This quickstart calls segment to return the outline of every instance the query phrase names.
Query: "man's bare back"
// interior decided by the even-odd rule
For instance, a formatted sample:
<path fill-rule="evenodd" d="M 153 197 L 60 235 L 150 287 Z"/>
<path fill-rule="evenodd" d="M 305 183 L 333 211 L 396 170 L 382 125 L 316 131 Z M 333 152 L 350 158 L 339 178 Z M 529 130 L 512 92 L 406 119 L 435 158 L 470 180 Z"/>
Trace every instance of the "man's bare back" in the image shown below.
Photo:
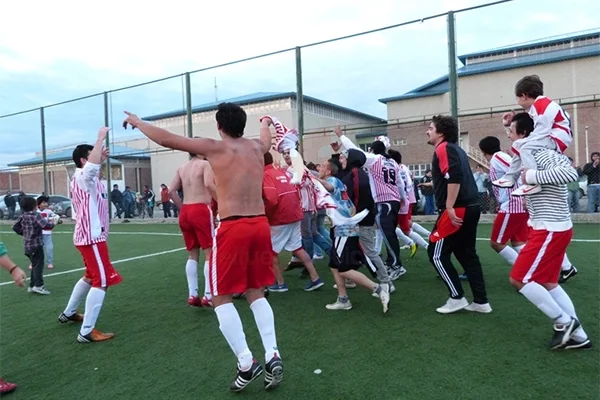
<path fill-rule="evenodd" d="M 183 190 L 184 194 L 183 204 L 210 204 L 212 198 L 215 193 L 215 188 L 214 175 L 211 167 L 208 161 L 199 158 L 195 156 L 179 168 L 170 186 L 172 191 Z"/>

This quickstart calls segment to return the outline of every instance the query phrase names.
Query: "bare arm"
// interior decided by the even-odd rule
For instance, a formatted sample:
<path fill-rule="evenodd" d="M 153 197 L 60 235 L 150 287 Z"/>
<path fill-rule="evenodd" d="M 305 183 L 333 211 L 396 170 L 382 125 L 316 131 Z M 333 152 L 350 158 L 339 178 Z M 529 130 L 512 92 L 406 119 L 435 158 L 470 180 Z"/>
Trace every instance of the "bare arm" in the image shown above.
<path fill-rule="evenodd" d="M 261 120 L 260 131 L 260 139 L 257 141 L 260 143 L 263 154 L 267 153 L 270 150 L 272 141 L 271 136 L 271 132 L 269 127 L 272 122 L 271 118 L 264 118 Z"/>
<path fill-rule="evenodd" d="M 151 140 L 161 146 L 168 148 L 205 156 L 219 151 L 221 147 L 220 141 L 204 138 L 190 138 L 172 133 L 164 129 L 155 126 L 141 120 L 134 114 L 125 112 L 128 116 L 122 125 L 126 129 L 128 124 L 134 128 L 138 128 L 141 132 Z"/>
<path fill-rule="evenodd" d="M 178 190 L 181 189 L 182 185 L 181 178 L 179 173 L 179 169 L 178 169 L 169 186 L 169 197 L 171 198 L 178 209 L 182 209 L 181 208 L 183 204 L 178 194 Z"/>
<path fill-rule="evenodd" d="M 324 186 L 324 187 L 328 192 L 332 193 L 335 189 L 333 185 L 329 182 L 326 180 L 321 179 L 316 177 L 313 178 L 317 180 Z"/>
<path fill-rule="evenodd" d="M 215 182 L 214 173 L 210 164 L 206 163 L 203 176 L 204 180 L 204 184 L 212 198 L 217 201 L 218 201 Z"/>

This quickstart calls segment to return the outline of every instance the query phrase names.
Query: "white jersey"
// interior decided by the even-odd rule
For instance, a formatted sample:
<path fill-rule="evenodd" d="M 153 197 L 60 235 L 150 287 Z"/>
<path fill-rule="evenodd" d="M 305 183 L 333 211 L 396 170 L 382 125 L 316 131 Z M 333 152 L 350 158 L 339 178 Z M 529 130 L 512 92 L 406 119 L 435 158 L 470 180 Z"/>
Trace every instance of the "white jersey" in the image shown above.
<path fill-rule="evenodd" d="M 77 168 L 72 178 L 71 184 L 72 206 L 75 212 L 76 223 L 73 237 L 75 246 L 84 246 L 106 241 L 108 236 L 109 228 L 108 196 L 105 185 L 100 181 L 99 176 L 101 166 L 87 162 L 82 168 Z"/>
<path fill-rule="evenodd" d="M 572 141 L 571 123 L 569 114 L 559 105 L 555 102 L 544 96 L 538 96 L 535 100 L 529 111 L 529 113 L 534 122 L 534 129 L 528 137 L 534 139 L 537 137 L 549 136 L 555 141 L 560 152 L 563 153 L 568 147 Z"/>

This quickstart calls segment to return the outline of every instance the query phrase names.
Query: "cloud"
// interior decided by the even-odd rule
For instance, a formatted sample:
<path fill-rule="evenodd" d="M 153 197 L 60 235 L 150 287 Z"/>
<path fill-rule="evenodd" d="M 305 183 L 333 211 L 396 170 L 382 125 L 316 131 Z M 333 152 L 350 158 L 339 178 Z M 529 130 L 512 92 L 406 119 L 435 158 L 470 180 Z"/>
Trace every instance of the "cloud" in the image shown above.
<path fill-rule="evenodd" d="M 280 1 L 268 0 L 229 3 L 171 0 L 168 7 L 156 0 L 145 2 L 143 8 L 136 3 L 111 0 L 87 4 L 84 11 L 80 2 L 68 0 L 57 3 L 32 0 L 26 3 L 10 2 L 3 5 L 3 15 L 13 15 L 0 23 L 0 114 L 15 112 L 193 70 L 312 42 L 352 34 L 455 9 L 483 4 L 484 0 L 434 0 L 425 2 L 400 2 L 396 0 L 372 0 L 366 3 L 340 0 L 306 0 L 292 11 Z M 302 49 L 303 84 L 305 94 L 385 118 L 385 108 L 376 99 L 404 93 L 447 73 L 447 36 L 446 17 L 421 23 Z M 600 5 L 591 0 L 575 0 L 569 8 L 557 0 L 529 0 L 524 2 L 512 2 L 456 15 L 457 53 L 463 54 L 595 27 L 597 23 L 591 16 L 600 14 Z M 192 96 L 194 106 L 215 100 L 214 82 L 216 77 L 219 100 L 261 91 L 296 91 L 295 51 L 192 74 Z M 99 125 L 104 122 L 104 108 L 102 96 L 46 109 L 47 144 L 49 148 L 94 137 Z M 185 102 L 182 77 L 110 94 L 110 117 L 116 127 L 122 118 L 122 109 L 128 109 L 140 115 L 149 115 L 183 109 Z M 0 119 L 0 142 L 3 149 L 10 148 L 12 157 L 28 158 L 40 149 L 39 110 L 25 115 Z M 0 154 L 0 165 L 8 164 L 9 156 Z M 559 16 L 561 24 L 549 22 Z M 116 135 L 126 134 L 116 129 Z"/>

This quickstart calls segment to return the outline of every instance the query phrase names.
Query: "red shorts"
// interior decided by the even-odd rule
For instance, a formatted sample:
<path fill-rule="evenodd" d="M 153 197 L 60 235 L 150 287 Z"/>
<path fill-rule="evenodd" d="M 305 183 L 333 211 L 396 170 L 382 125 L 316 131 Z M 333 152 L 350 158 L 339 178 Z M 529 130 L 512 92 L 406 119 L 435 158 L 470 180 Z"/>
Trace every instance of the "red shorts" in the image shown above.
<path fill-rule="evenodd" d="M 510 277 L 515 280 L 523 283 L 527 283 L 531 281 L 539 283 L 557 283 L 558 281 L 562 263 L 568 246 L 571 240 L 573 233 L 572 229 L 562 232 L 551 232 L 544 230 L 536 230 L 530 229 L 529 237 L 525 245 L 520 251 L 511 271 Z"/>
<path fill-rule="evenodd" d="M 494 221 L 492 232 L 490 237 L 491 241 L 501 244 L 505 244 L 510 241 L 515 242 L 526 242 L 528 237 L 529 232 L 528 221 L 529 217 L 528 213 L 498 213 Z"/>
<path fill-rule="evenodd" d="M 249 289 L 256 289 L 271 285 L 275 282 L 273 267 L 273 252 L 270 227 L 267 218 L 262 216 L 254 217 L 238 217 L 234 219 L 221 221 L 220 226 L 216 229 L 209 269 L 209 276 L 211 293 L 215 296 L 242 293 Z"/>
<path fill-rule="evenodd" d="M 184 204 L 180 210 L 179 221 L 179 225 L 182 232 L 187 251 L 200 248 L 204 250 L 212 247 L 212 240 L 214 228 L 213 215 L 210 205 L 199 203 L 194 204 Z"/>
<path fill-rule="evenodd" d="M 412 223 L 411 224 L 412 214 L 412 207 L 408 207 L 408 212 L 405 214 L 398 214 L 397 222 L 401 230 L 404 232 L 410 231 Z"/>
<path fill-rule="evenodd" d="M 90 245 L 76 246 L 80 253 L 81 253 L 86 270 L 84 278 L 91 280 L 92 287 L 103 288 L 116 285 L 122 282 L 122 277 L 114 268 L 110 260 L 107 242 L 98 242 L 100 243 Z"/>

